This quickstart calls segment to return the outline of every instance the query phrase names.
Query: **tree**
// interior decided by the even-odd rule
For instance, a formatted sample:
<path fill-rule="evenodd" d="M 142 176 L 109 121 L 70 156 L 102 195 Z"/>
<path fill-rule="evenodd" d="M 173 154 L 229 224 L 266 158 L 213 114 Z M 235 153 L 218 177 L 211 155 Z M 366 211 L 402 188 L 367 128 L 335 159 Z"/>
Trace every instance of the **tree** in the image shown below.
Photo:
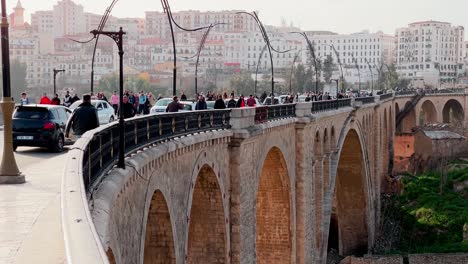
<path fill-rule="evenodd" d="M 329 54 L 323 63 L 324 64 L 323 69 L 323 76 L 326 83 L 329 83 L 333 75 L 333 71 L 335 70 L 335 66 L 333 61 L 333 57 Z"/>
<path fill-rule="evenodd" d="M 119 89 L 119 75 L 118 75 L 114 73 L 103 77 L 100 79 L 96 90 L 104 92 L 112 93 L 114 91 L 118 91 Z"/>
<path fill-rule="evenodd" d="M 229 82 L 232 89 L 233 90 L 237 92 L 237 94 L 243 94 L 245 95 L 253 93 L 254 85 L 254 80 L 252 79 L 250 74 L 246 72 L 242 72 L 242 73 L 237 74 L 232 77 Z"/>

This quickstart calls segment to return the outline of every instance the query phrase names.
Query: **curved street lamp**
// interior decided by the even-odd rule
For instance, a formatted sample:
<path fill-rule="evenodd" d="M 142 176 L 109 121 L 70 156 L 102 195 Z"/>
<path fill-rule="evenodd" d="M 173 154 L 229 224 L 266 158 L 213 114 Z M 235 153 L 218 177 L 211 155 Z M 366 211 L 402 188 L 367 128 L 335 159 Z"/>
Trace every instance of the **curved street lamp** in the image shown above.
<path fill-rule="evenodd" d="M 192 29 L 187 29 L 180 26 L 175 20 L 172 15 L 172 14 L 168 0 L 161 0 L 161 3 L 164 11 L 167 15 L 171 33 L 173 50 L 173 96 L 177 95 L 176 94 L 177 80 L 177 59 L 176 42 L 174 32 L 173 24 L 178 28 L 184 31 L 192 32 L 201 30 L 209 28 L 210 26 L 203 27 Z"/>
<path fill-rule="evenodd" d="M 200 56 L 203 49 L 208 36 L 212 28 L 219 25 L 225 24 L 227 23 L 216 23 L 214 24 L 210 24 L 205 33 L 203 34 L 199 47 L 195 56 L 197 57 L 195 69 L 195 95 L 199 96 L 198 95 L 198 69 Z M 186 58 L 188 57 L 183 57 L 186 59 L 190 59 L 194 57 L 193 55 L 192 57 Z"/>
<path fill-rule="evenodd" d="M 273 61 L 272 50 L 278 53 L 285 53 L 291 51 L 289 50 L 283 51 L 279 51 L 273 48 L 271 44 L 267 33 L 265 29 L 256 12 L 255 11 L 251 13 L 246 12 L 242 11 L 243 12 L 236 12 L 236 14 L 246 14 L 252 17 L 255 21 L 260 30 L 269 52 L 271 67 L 271 94 L 274 95 L 274 82 L 275 84 L 274 77 L 274 68 Z"/>
<path fill-rule="evenodd" d="M 374 78 L 372 68 L 368 60 L 367 59 L 366 57 L 365 60 L 368 65 L 369 70 L 371 74 L 372 85 L 371 86 L 371 94 L 374 95 L 373 91 L 374 89 Z"/>
<path fill-rule="evenodd" d="M 354 55 L 353 51 L 351 54 L 353 62 L 355 63 L 355 66 L 358 72 L 359 84 L 358 82 L 359 87 L 359 91 L 361 91 L 361 77 L 360 68 L 358 64 L 357 60 L 354 56 Z"/>
<path fill-rule="evenodd" d="M 317 59 L 316 57 L 314 45 L 312 43 L 305 32 L 291 32 L 289 33 L 298 34 L 305 38 L 307 46 L 312 57 L 314 63 L 315 73 L 315 94 L 318 94 L 319 80 L 317 63 Z"/>
<path fill-rule="evenodd" d="M 344 77 L 343 72 L 342 65 L 339 54 L 333 44 L 320 44 L 322 45 L 329 46 L 334 52 L 337 58 L 337 61 L 340 67 L 341 81 L 340 79 L 341 85 L 341 90 L 343 87 Z"/>
<path fill-rule="evenodd" d="M 291 68 L 290 76 L 289 91 L 291 94 L 292 92 L 292 77 L 294 69 L 294 66 L 300 53 L 302 52 L 302 49 L 300 49 L 295 55 Z"/>

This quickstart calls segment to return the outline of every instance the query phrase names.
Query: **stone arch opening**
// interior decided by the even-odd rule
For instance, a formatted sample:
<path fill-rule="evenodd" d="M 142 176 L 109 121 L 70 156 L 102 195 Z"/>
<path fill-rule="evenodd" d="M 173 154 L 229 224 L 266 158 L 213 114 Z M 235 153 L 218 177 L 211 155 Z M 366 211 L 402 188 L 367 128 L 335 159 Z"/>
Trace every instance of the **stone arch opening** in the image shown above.
<path fill-rule="evenodd" d="M 330 144 L 330 146 L 332 150 L 336 148 L 336 138 L 335 129 L 333 125 L 331 128 Z"/>
<path fill-rule="evenodd" d="M 175 264 L 176 262 L 174 243 L 172 227 L 169 210 L 165 199 L 161 191 L 157 190 L 153 195 L 149 209 L 146 230 L 144 254 L 144 264 Z"/>
<path fill-rule="evenodd" d="M 256 203 L 256 243 L 257 263 L 291 263 L 291 250 L 292 244 L 290 225 L 291 222 L 290 217 L 291 213 L 290 206 L 289 177 L 285 160 L 280 150 L 275 147 L 270 150 L 265 159 L 261 172 L 258 189 Z"/>
<path fill-rule="evenodd" d="M 443 111 L 443 123 L 451 124 L 455 126 L 461 126 L 463 125 L 464 117 L 464 111 L 462 106 L 458 101 L 454 99 L 450 99 L 444 106 Z"/>
<path fill-rule="evenodd" d="M 353 129 L 348 132 L 342 147 L 338 164 L 333 205 L 328 243 L 329 248 L 337 247 L 336 250 L 342 255 L 361 255 L 367 253 L 368 243 L 367 212 L 366 176 L 362 147 L 357 132 Z"/>
<path fill-rule="evenodd" d="M 437 111 L 434 105 L 431 100 L 427 100 L 422 104 L 421 109 L 421 111 L 419 117 L 419 123 L 420 125 L 424 125 L 428 123 L 436 123 L 437 121 Z"/>
<path fill-rule="evenodd" d="M 416 116 L 416 112 L 414 108 L 414 106 L 411 111 L 406 114 L 406 115 L 401 122 L 399 130 L 399 132 L 406 133 L 411 133 L 413 128 L 416 127 L 417 123 Z M 405 105 L 405 109 L 407 109 L 411 104 L 411 102 L 407 102 Z"/>
<path fill-rule="evenodd" d="M 211 167 L 205 165 L 200 170 L 194 188 L 192 200 L 192 204 L 189 221 L 188 245 L 187 256 L 187 263 L 195 264 L 202 263 L 226 263 L 226 238 L 223 200 L 221 190 L 215 173 Z"/>

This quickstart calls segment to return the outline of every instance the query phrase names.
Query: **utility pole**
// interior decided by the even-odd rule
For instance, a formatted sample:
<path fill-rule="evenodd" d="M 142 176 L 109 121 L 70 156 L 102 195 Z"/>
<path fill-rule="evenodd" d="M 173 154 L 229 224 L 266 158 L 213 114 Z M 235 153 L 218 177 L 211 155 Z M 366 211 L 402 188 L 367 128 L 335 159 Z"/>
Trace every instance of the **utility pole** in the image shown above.
<path fill-rule="evenodd" d="M 109 37 L 115 41 L 117 45 L 119 50 L 118 54 L 120 59 L 120 73 L 119 80 L 120 84 L 119 91 L 119 157 L 117 166 L 120 168 L 125 169 L 125 143 L 124 138 L 125 130 L 124 126 L 123 103 L 123 57 L 124 53 L 123 48 L 123 35 L 126 34 L 121 27 L 119 31 L 115 32 L 104 31 L 96 30 L 90 31 L 94 36 L 99 35 L 105 35 Z"/>
<path fill-rule="evenodd" d="M 53 97 L 56 93 L 56 78 L 57 74 L 61 72 L 65 72 L 65 70 L 64 69 L 58 70 L 54 68 L 53 71 L 54 76 L 53 74 L 54 84 L 54 88 Z"/>
<path fill-rule="evenodd" d="M 21 174 L 18 168 L 13 151 L 12 119 L 12 115 L 14 108 L 14 103 L 11 97 L 10 65 L 9 50 L 9 37 L 8 26 L 9 28 L 6 9 L 6 0 L 1 0 L 1 12 L 2 16 L 1 23 L 1 47 L 2 63 L 3 85 L 3 97 L 0 105 L 3 113 L 4 129 L 4 137 L 3 154 L 0 167 L 0 184 L 20 184 L 25 183 L 25 176 Z"/>

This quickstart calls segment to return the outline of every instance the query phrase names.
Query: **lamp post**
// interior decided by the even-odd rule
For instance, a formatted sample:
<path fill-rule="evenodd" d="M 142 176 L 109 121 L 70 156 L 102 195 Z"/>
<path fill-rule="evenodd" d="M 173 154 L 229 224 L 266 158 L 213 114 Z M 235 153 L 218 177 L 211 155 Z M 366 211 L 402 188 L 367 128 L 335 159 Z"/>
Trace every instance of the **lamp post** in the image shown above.
<path fill-rule="evenodd" d="M 372 68 L 368 60 L 367 59 L 366 57 L 365 60 L 368 65 L 369 70 L 371 74 L 371 82 L 372 80 L 371 87 L 371 93 L 373 97 L 374 95 L 373 91 L 374 89 L 374 80 Z"/>
<path fill-rule="evenodd" d="M 90 32 L 95 36 L 98 35 L 103 35 L 107 36 L 111 38 L 115 41 L 117 45 L 119 50 L 120 66 L 120 76 L 119 98 L 119 157 L 117 166 L 120 168 L 125 169 L 125 152 L 124 154 L 125 144 L 124 137 L 125 131 L 124 126 L 123 103 L 123 57 L 124 53 L 123 48 L 123 35 L 126 34 L 121 27 L 118 32 L 113 32 L 98 30 L 94 30 Z"/>
<path fill-rule="evenodd" d="M 297 34 L 298 34 L 304 37 L 306 41 L 307 47 L 309 48 L 309 52 L 310 52 L 314 63 L 315 73 L 315 94 L 318 94 L 319 79 L 318 72 L 317 64 L 317 60 L 315 52 L 314 46 L 310 40 L 305 32 L 292 32 L 290 33 Z"/>
<path fill-rule="evenodd" d="M 25 183 L 25 178 L 19 170 L 14 156 L 13 149 L 12 122 L 12 115 L 14 108 L 14 103 L 11 97 L 10 65 L 9 52 L 9 39 L 8 26 L 9 28 L 6 9 L 6 0 L 1 0 L 1 12 L 2 16 L 1 25 L 1 47 L 2 63 L 3 85 L 3 98 L 0 104 L 3 113 L 4 127 L 4 137 L 3 154 L 0 166 L 0 184 L 18 184 Z"/>
<path fill-rule="evenodd" d="M 57 74 L 61 72 L 65 72 L 65 70 L 64 69 L 58 70 L 54 68 L 53 71 L 53 75 L 54 73 L 53 77 L 54 81 L 53 79 L 54 83 L 54 91 L 53 95 L 57 94 L 56 93 L 56 78 Z"/>
<path fill-rule="evenodd" d="M 339 89 L 339 84 L 340 80 L 338 79 L 330 79 L 330 83 L 331 82 L 335 81 L 336 83 L 336 99 L 338 99 Z"/>
<path fill-rule="evenodd" d="M 204 34 L 201 41 L 197 54 L 196 66 L 195 71 L 195 95 L 199 96 L 198 95 L 198 73 L 199 59 L 203 48 L 207 38 L 212 28 L 218 25 L 224 24 L 226 23 L 217 23 L 215 24 L 210 24 L 210 25 Z"/>
<path fill-rule="evenodd" d="M 355 64 L 355 66 L 358 72 L 359 84 L 358 83 L 359 89 L 359 93 L 361 90 L 361 77 L 360 68 L 358 64 L 357 60 L 354 56 L 353 53 L 351 53 L 352 59 Z"/>
<path fill-rule="evenodd" d="M 265 29 L 256 12 L 251 13 L 245 12 L 238 12 L 235 14 L 246 14 L 250 16 L 254 19 L 258 26 L 262 34 L 262 36 L 265 42 L 269 52 L 271 67 L 271 94 L 274 95 L 274 83 L 275 85 L 274 76 L 274 67 L 273 63 L 272 50 L 279 53 L 284 53 L 289 51 L 291 50 L 283 51 L 278 51 L 274 49 L 271 45 L 268 35 Z"/>
<path fill-rule="evenodd" d="M 300 53 L 302 52 L 302 49 L 300 49 L 295 55 L 291 68 L 290 76 L 289 91 L 291 94 L 292 92 L 292 77 L 294 69 L 294 66 Z"/>
<path fill-rule="evenodd" d="M 321 45 L 329 46 L 334 52 L 337 58 L 337 61 L 340 67 L 340 71 L 341 77 L 340 75 L 341 81 L 340 79 L 341 84 L 341 88 L 343 88 L 342 85 L 343 87 L 344 77 L 343 72 L 342 65 L 339 54 L 333 44 L 323 44 Z"/>

